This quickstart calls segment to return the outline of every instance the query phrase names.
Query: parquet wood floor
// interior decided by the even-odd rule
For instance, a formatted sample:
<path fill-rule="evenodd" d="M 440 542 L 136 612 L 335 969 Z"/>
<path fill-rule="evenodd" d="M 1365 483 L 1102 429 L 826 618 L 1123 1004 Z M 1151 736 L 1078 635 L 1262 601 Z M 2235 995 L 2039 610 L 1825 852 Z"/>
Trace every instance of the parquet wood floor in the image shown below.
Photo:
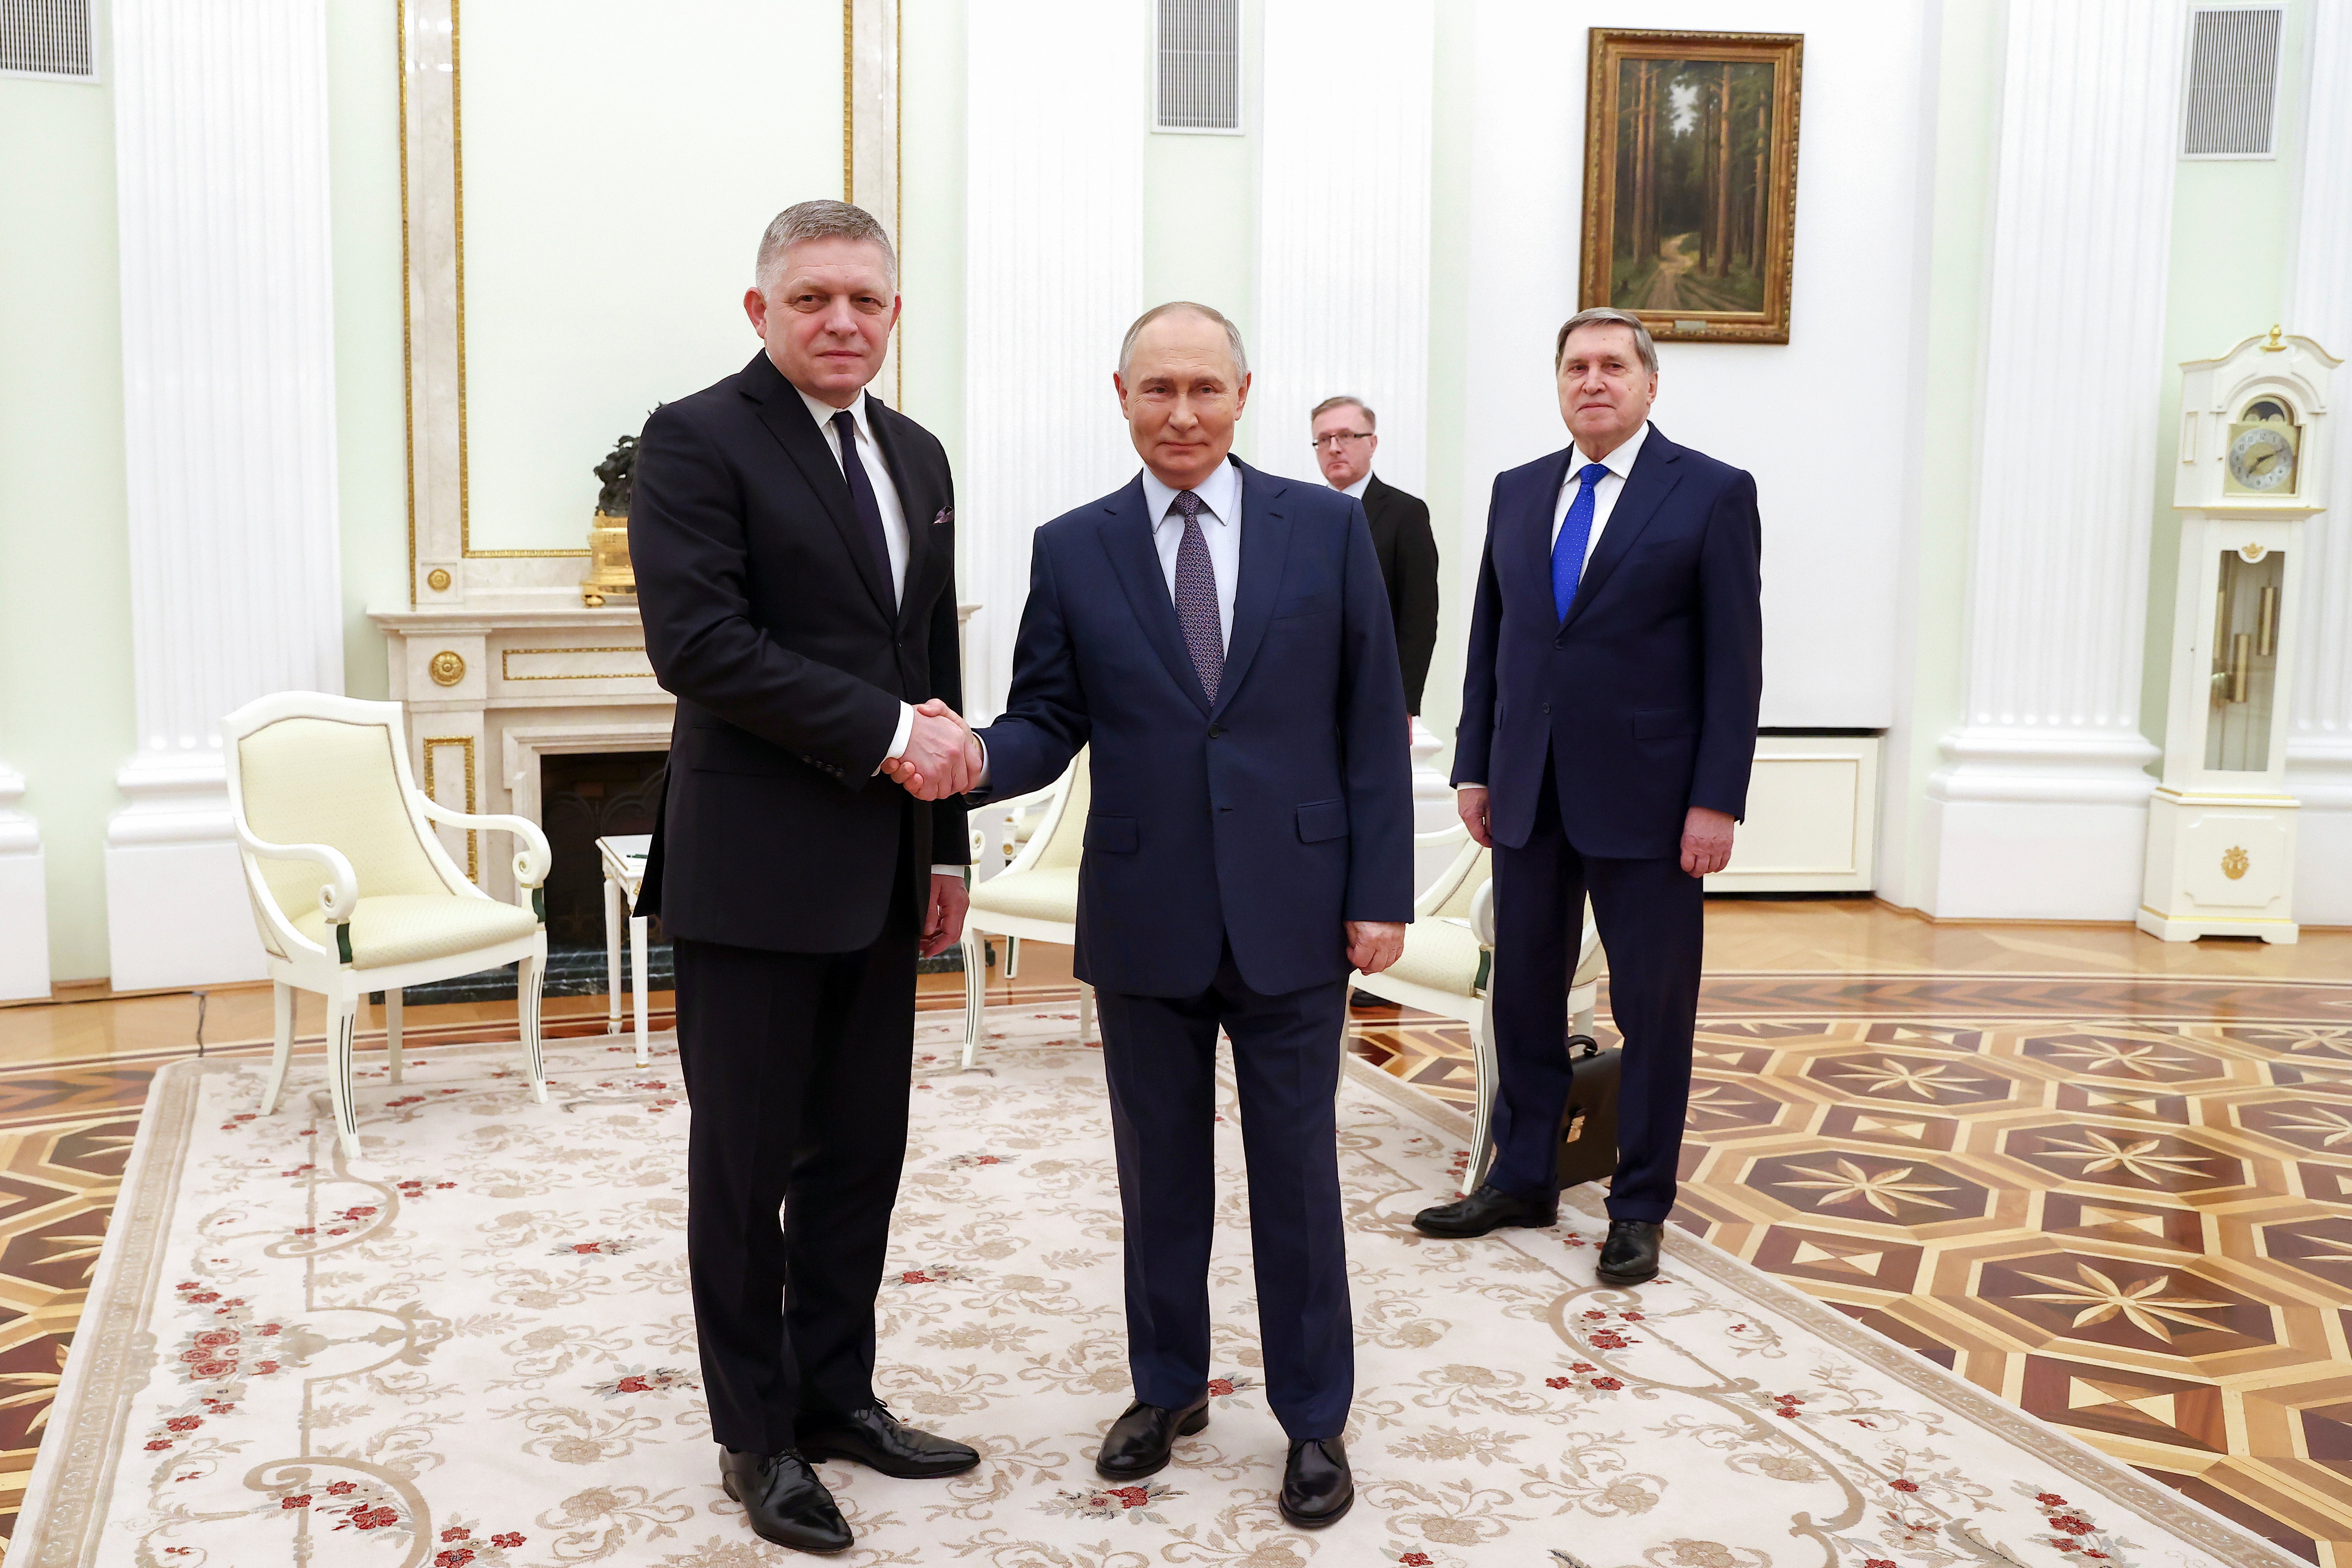
<path fill-rule="evenodd" d="M 1864 901 L 1713 901 L 1708 906 L 1709 963 L 1679 1223 L 2328 1568 L 2352 1568 L 2352 932 L 2309 932 L 2301 947 L 2158 943 L 2118 927 L 1939 926 Z M 197 1002 L 180 994 L 0 1009 L 0 1537 L 26 1479 L 152 1073 L 195 1047 Z M 1467 1031 L 1391 1007 L 1356 1009 L 1354 1049 L 1456 1103 L 1471 1095 Z M 266 1052 L 268 991 L 215 990 L 204 1005 L 207 1051 Z M 412 1039 L 511 1039 L 510 1004 L 410 1010 Z M 1075 997 L 1066 951 L 1025 943 L 1018 983 L 992 982 L 991 1001 Z M 602 1033 L 602 998 L 551 1000 L 551 1035 Z M 959 976 L 924 976 L 922 1006 L 961 1005 Z M 322 1023 L 313 1005 L 298 1021 L 315 1049 Z M 656 994 L 654 1027 L 668 1026 L 670 996 Z"/>

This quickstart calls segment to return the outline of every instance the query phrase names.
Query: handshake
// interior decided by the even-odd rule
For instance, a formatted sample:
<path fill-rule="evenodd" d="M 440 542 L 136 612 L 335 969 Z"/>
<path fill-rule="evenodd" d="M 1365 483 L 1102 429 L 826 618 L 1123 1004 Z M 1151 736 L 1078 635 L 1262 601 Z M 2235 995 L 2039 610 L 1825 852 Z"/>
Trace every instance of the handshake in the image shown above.
<path fill-rule="evenodd" d="M 920 800 L 936 801 L 976 787 L 985 765 L 985 752 L 966 722 L 942 701 L 933 698 L 918 706 L 906 747 L 899 755 L 884 761 L 880 771 Z"/>

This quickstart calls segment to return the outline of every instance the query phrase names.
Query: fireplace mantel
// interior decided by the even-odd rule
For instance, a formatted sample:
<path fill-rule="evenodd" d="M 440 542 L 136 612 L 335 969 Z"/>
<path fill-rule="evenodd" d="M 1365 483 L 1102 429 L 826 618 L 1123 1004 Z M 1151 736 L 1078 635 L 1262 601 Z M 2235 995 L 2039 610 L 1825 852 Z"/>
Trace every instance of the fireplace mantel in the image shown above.
<path fill-rule="evenodd" d="M 370 616 L 386 635 L 390 695 L 407 709 L 412 765 L 421 787 L 450 809 L 541 817 L 540 760 L 544 753 L 667 750 L 675 702 L 656 683 L 645 651 L 644 631 L 635 606 L 496 609 L 477 605 L 375 610 Z M 482 845 L 480 836 L 442 827 L 446 845 L 492 897 L 512 897 L 510 858 L 500 844 Z"/>

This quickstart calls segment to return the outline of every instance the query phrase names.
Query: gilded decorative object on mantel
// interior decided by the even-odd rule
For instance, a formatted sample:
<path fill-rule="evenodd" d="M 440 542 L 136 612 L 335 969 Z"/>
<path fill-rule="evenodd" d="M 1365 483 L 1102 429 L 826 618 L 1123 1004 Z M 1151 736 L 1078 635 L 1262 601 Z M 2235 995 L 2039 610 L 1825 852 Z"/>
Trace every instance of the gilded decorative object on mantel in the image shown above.
<path fill-rule="evenodd" d="M 610 597 L 635 598 L 634 572 L 628 551 L 628 520 L 637 437 L 623 436 L 608 457 L 593 469 L 603 483 L 590 532 L 591 570 L 580 585 L 584 605 L 602 608 Z"/>

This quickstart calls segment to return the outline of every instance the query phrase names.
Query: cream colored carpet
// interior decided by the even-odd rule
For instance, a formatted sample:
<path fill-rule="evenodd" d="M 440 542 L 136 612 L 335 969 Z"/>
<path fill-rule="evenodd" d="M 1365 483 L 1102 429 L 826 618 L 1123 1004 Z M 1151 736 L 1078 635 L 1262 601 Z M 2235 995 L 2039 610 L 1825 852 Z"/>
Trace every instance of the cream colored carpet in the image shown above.
<path fill-rule="evenodd" d="M 1360 1358 L 1354 1513 L 1319 1535 L 1287 1530 L 1274 1509 L 1284 1438 L 1261 1401 L 1238 1138 L 1228 1105 L 1213 1422 L 1148 1485 L 1107 1488 L 1088 1460 L 1127 1396 L 1116 1194 L 1098 1053 L 1075 1045 L 1075 1016 L 1024 1010 L 994 1014 L 984 1073 L 950 1071 L 961 1015 L 928 1015 L 893 1266 L 881 1297 L 882 1387 L 903 1415 L 983 1447 L 981 1469 L 946 1483 L 898 1482 L 843 1465 L 824 1467 L 860 1538 L 847 1563 L 1013 1568 L 1588 1565 L 1591 1568 L 1936 1568 L 1954 1563 L 2284 1564 L 2289 1560 L 2205 1511 L 1705 1245 L 1672 1232 L 1665 1276 L 1631 1294 L 1594 1286 L 1595 1215 L 1460 1245 L 1419 1238 L 1404 1221 L 1446 1185 L 1466 1133 L 1461 1116 L 1353 1060 L 1339 1102 Z M 253 1117 L 264 1063 L 190 1059 L 160 1074 L 9 1559 L 11 1566 L 518 1568 L 597 1563 L 740 1568 L 796 1560 L 755 1541 L 719 1488 L 698 1383 L 683 1247 L 685 1106 L 669 1043 L 647 1070 L 603 1040 L 551 1050 L 551 1103 L 528 1100 L 510 1049 L 431 1049 L 395 1089 L 378 1068 L 362 1079 L 363 1156 L 347 1168 L 334 1154 L 319 1062 L 303 1062 L 281 1114 Z"/>

